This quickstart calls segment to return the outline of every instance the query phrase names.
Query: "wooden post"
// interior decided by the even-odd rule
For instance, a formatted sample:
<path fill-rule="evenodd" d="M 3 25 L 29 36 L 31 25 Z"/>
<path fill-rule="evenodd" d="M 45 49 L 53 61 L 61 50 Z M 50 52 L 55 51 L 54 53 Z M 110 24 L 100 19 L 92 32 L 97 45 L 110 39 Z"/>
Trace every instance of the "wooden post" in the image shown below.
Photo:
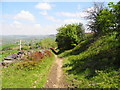
<path fill-rule="evenodd" d="M 20 52 L 21 50 L 21 39 L 20 41 Z"/>

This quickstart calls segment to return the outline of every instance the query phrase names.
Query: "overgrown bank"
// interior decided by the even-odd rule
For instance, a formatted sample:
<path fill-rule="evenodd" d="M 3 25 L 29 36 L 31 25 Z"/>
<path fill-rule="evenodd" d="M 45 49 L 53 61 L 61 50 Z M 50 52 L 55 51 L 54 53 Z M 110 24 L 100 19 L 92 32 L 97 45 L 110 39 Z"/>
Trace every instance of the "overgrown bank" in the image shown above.
<path fill-rule="evenodd" d="M 73 26 L 71 27 L 67 27 L 65 26 L 61 28 L 59 28 L 56 41 L 57 41 L 59 50 L 62 52 L 59 56 L 60 57 L 64 57 L 64 63 L 63 67 L 64 71 L 66 74 L 66 78 L 69 84 L 69 87 L 75 88 L 120 88 L 120 84 L 119 86 L 120 80 L 120 11 L 120 1 L 115 4 L 111 2 L 104 9 L 100 3 L 94 3 L 93 10 L 87 11 L 89 15 L 87 17 L 91 22 L 92 23 L 88 23 L 89 29 L 92 33 L 91 35 L 83 36 L 85 32 L 80 32 L 81 30 L 80 28 L 76 28 L 73 24 L 67 26 Z M 65 42 L 58 42 L 62 40 L 65 40 Z M 75 33 L 79 31 L 79 34 Z M 63 43 L 63 45 L 60 44 Z M 81 37 L 78 36 L 80 35 Z M 66 43 L 69 42 L 68 44 Z"/>
<path fill-rule="evenodd" d="M 74 48 L 70 50 L 64 52 L 60 55 L 59 56 L 65 57 L 64 60 L 64 65 L 63 67 L 65 72 L 67 76 L 66 76 L 69 83 L 70 83 L 70 87 L 88 88 L 120 88 L 119 86 L 120 80 L 120 73 L 119 75 L 120 69 L 119 65 L 120 63 L 119 61 L 120 57 L 120 44 L 118 39 L 116 39 L 116 33 L 110 33 L 110 34 L 100 37 L 99 38 L 95 40 L 91 38 L 92 39 L 85 40 L 83 41 L 78 45 Z"/>

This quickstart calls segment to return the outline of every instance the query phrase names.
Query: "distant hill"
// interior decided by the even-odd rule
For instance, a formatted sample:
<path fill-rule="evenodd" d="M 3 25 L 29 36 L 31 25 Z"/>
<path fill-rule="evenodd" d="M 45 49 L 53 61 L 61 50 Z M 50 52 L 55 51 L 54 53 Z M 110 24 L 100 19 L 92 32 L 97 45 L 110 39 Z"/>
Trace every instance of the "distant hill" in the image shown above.
<path fill-rule="evenodd" d="M 10 43 L 8 44 L 12 43 L 15 43 L 19 41 L 20 40 L 27 41 L 28 42 L 37 41 L 48 37 L 55 38 L 56 35 L 54 34 L 50 34 L 52 35 L 4 35 L 0 36 L 1 38 L 1 40 L 0 40 L 2 43 L 0 44 L 5 44 Z"/>

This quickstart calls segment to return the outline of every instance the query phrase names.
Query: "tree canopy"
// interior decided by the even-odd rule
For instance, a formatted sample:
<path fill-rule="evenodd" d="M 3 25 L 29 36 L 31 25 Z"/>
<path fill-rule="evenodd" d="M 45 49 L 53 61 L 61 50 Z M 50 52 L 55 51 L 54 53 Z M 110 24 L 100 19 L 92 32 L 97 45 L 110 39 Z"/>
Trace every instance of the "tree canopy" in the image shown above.
<path fill-rule="evenodd" d="M 108 7 L 104 8 L 103 9 L 101 5 L 94 4 L 94 8 L 93 10 L 88 12 L 89 13 L 89 17 L 88 15 L 87 19 L 91 20 L 91 23 L 88 24 L 90 30 L 98 35 L 102 35 L 107 33 L 115 31 L 120 32 L 119 29 L 120 31 L 120 1 L 116 4 L 115 4 L 111 2 L 108 4 Z"/>
<path fill-rule="evenodd" d="M 71 24 L 65 25 L 57 29 L 58 32 L 56 36 L 56 41 L 58 45 L 58 48 L 61 50 L 66 50 L 70 49 L 74 47 L 82 40 L 83 40 L 85 35 L 84 34 L 84 30 L 81 23 L 77 24 Z"/>

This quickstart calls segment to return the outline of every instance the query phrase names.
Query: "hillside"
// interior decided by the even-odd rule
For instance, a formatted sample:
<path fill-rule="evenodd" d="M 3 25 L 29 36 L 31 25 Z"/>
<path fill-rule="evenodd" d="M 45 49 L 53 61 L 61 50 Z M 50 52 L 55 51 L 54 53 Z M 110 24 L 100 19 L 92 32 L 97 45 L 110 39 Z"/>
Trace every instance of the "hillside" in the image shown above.
<path fill-rule="evenodd" d="M 82 2 L 75 1 L 72 2 L 68 0 L 67 2 L 33 2 L 29 3 L 19 2 L 3 2 L 3 7 L 7 11 L 3 12 L 3 21 L 2 19 L 3 24 L 0 47 L 0 56 L 1 80 L 0 85 L 1 85 L 0 89 L 10 89 L 16 88 L 17 89 L 29 88 L 54 89 L 67 89 L 73 90 L 80 89 L 87 90 L 85 89 L 96 90 L 106 89 L 109 90 L 119 90 L 120 86 L 120 1 L 106 2 L 95 2 L 91 1 L 87 2 L 85 0 Z"/>
<path fill-rule="evenodd" d="M 50 68 L 53 63 L 54 59 L 54 55 L 50 50 L 49 48 L 52 47 L 50 48 L 56 47 L 56 44 L 54 39 L 53 36 L 48 37 L 50 38 L 45 38 L 37 42 L 31 43 L 29 42 L 28 44 L 27 42 L 25 43 L 22 42 L 22 47 L 20 51 L 20 46 L 11 42 L 11 44 L 6 44 L 2 45 L 0 52 L 0 60 L 1 64 L 0 66 L 2 69 L 1 68 L 2 75 L 1 80 L 2 78 L 2 88 L 35 88 L 44 87 L 45 82 L 46 84 L 48 73 L 49 75 Z M 49 72 L 46 72 L 47 71 Z"/>
<path fill-rule="evenodd" d="M 53 34 L 49 34 L 51 35 L 0 35 L 2 43 L 3 44 L 9 44 L 13 43 L 11 44 L 15 43 L 19 43 L 19 40 L 22 40 L 24 42 L 28 42 L 29 43 L 35 41 L 33 42 L 37 42 L 45 38 L 55 38 L 55 35 Z"/>
<path fill-rule="evenodd" d="M 80 43 L 74 48 L 70 50 L 64 52 L 59 55 L 59 57 L 64 57 L 64 65 L 63 67 L 64 71 L 66 74 L 67 81 L 70 83 L 70 87 L 88 88 L 120 88 L 119 86 L 120 78 L 120 71 L 119 67 L 120 61 L 119 62 L 120 56 L 120 44 L 118 40 L 117 38 L 116 40 L 116 33 L 112 33 L 108 34 L 98 38 L 99 39 L 95 39 L 92 37 L 87 40 L 85 40 Z"/>

